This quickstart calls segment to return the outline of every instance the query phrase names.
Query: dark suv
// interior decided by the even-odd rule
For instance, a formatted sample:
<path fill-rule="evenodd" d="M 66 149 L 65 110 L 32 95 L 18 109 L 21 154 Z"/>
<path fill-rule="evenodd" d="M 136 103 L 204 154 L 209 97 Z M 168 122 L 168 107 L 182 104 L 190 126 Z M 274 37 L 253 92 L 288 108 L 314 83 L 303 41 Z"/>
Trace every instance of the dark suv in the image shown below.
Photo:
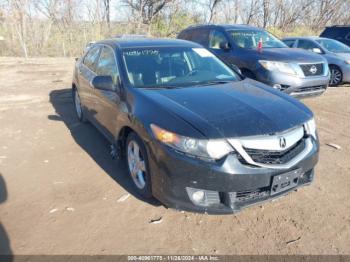
<path fill-rule="evenodd" d="M 318 95 L 324 92 L 328 86 L 329 76 L 329 71 L 327 61 L 320 55 L 302 50 L 291 49 L 278 39 L 263 29 L 246 25 L 200 25 L 187 28 L 178 35 L 178 38 L 197 42 L 208 49 L 219 57 L 229 65 L 234 64 L 239 67 L 243 74 L 248 77 L 262 82 L 296 97 L 301 97 Z"/>
<path fill-rule="evenodd" d="M 321 33 L 320 37 L 329 38 L 337 40 L 349 46 L 350 46 L 350 25 L 346 25 L 342 26 L 341 25 L 338 25 L 334 26 L 326 27 L 325 30 Z"/>

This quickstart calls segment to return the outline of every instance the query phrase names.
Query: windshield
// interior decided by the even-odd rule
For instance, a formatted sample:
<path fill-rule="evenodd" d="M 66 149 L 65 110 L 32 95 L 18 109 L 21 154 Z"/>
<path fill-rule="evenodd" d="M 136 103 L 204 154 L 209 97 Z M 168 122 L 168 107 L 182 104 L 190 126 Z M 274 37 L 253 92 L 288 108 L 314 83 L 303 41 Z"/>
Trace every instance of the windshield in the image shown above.
<path fill-rule="evenodd" d="M 331 52 L 338 53 L 350 53 L 350 48 L 347 46 L 338 41 L 329 39 L 320 39 L 316 40 L 322 47 Z"/>
<path fill-rule="evenodd" d="M 171 47 L 157 47 L 153 48 L 132 48 L 124 49 L 122 53 L 129 81 L 134 86 L 140 88 L 159 88 L 164 87 L 168 88 L 175 87 L 180 87 L 203 84 L 213 84 L 228 81 L 236 81 L 241 78 L 210 52 L 203 48 Z"/>
<path fill-rule="evenodd" d="M 262 48 L 283 48 L 287 47 L 284 43 L 275 37 L 271 34 L 265 31 L 257 30 L 230 30 L 229 33 L 234 43 L 238 46 L 242 48 L 249 49 L 256 49 L 261 38 L 262 42 Z"/>

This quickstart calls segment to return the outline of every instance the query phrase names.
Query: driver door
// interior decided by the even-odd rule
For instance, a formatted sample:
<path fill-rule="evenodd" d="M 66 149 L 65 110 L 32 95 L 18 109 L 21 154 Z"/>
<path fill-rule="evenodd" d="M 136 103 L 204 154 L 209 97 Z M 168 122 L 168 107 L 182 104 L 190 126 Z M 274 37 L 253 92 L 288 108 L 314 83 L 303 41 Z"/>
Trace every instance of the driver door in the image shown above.
<path fill-rule="evenodd" d="M 99 59 L 97 63 L 96 70 L 96 75 L 106 76 L 108 75 L 112 77 L 114 85 L 112 90 L 105 90 L 93 89 L 93 95 L 95 103 L 94 108 L 96 112 L 96 119 L 98 123 L 99 128 L 113 144 L 115 138 L 118 122 L 119 111 L 120 103 L 120 94 L 119 73 L 118 66 L 116 60 L 115 51 L 111 47 L 104 45 L 102 48 Z"/>

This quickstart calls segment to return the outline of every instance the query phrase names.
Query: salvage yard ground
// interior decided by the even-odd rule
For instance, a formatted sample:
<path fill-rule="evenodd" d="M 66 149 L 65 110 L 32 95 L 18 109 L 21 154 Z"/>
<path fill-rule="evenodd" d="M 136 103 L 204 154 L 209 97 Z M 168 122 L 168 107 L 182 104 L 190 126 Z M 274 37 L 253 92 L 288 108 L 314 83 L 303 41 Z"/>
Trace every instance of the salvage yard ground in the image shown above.
<path fill-rule="evenodd" d="M 237 215 L 214 216 L 184 212 L 167 209 L 155 201 L 147 203 L 135 195 L 124 166 L 120 161 L 111 159 L 108 152 L 109 144 L 90 124 L 81 124 L 76 120 L 70 95 L 70 88 L 74 59 L 46 58 L 24 60 L 17 58 L 0 58 L 0 253 L 29 254 L 350 254 L 350 85 L 330 89 L 322 96 L 304 101 L 315 112 L 321 143 L 320 161 L 316 169 L 316 178 L 313 184 L 276 201 L 246 209 Z M 329 146 L 330 142 L 341 147 Z"/>

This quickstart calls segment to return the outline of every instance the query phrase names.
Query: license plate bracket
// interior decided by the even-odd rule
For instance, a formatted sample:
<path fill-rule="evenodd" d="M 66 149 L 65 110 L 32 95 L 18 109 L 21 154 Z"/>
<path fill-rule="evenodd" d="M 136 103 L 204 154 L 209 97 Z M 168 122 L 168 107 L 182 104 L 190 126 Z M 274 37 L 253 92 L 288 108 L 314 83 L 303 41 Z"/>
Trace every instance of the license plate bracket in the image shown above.
<path fill-rule="evenodd" d="M 271 196 L 275 195 L 282 192 L 286 191 L 298 185 L 299 178 L 301 174 L 301 169 L 295 169 L 297 170 L 290 171 L 279 175 L 273 176 L 271 187 L 271 193 L 270 191 Z"/>

